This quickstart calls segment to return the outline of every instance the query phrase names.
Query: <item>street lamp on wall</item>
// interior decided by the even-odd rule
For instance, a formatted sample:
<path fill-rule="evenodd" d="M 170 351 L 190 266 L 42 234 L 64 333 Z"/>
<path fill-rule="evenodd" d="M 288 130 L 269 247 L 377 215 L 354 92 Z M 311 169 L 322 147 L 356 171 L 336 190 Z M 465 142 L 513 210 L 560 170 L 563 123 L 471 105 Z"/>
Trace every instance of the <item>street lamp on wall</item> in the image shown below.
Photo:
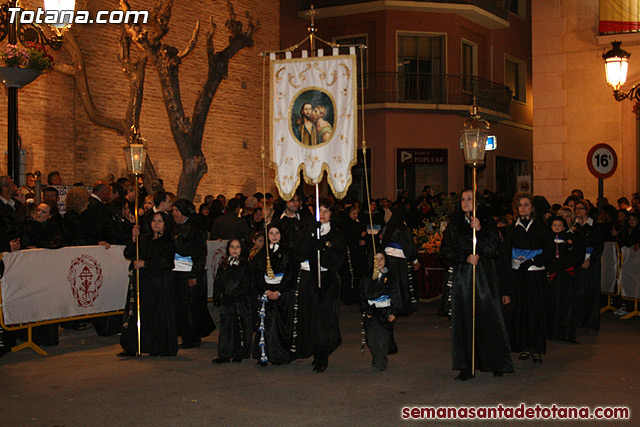
<path fill-rule="evenodd" d="M 25 45 L 29 42 L 34 42 L 49 46 L 56 51 L 62 46 L 62 33 L 70 25 L 62 24 L 62 28 L 54 28 L 56 34 L 48 37 L 39 25 L 33 23 L 23 24 L 19 22 L 22 10 L 18 5 L 18 0 L 13 0 L 0 5 L 0 41 L 7 39 L 8 43 L 16 46 L 18 42 Z M 18 184 L 22 184 L 20 177 L 20 139 L 18 133 L 18 90 L 23 84 L 13 84 L 4 82 L 7 89 L 8 106 L 7 113 L 7 174 Z M 75 10 L 75 0 L 45 0 L 45 10 L 52 11 L 56 6 L 60 18 L 60 10 Z M 34 76 L 30 81 L 36 78 L 39 73 L 34 73 L 34 70 L 26 69 L 17 69 Z M 47 4 L 51 1 L 58 2 L 58 5 Z M 21 81 L 26 82 L 25 77 L 20 77 Z"/>
<path fill-rule="evenodd" d="M 625 99 L 640 101 L 640 95 L 638 92 L 638 87 L 634 86 L 627 92 L 620 91 L 620 88 L 626 83 L 628 70 L 628 62 L 631 54 L 621 48 L 621 41 L 613 41 L 611 49 L 602 55 L 605 62 L 605 74 L 607 83 L 613 90 L 614 97 L 617 101 L 621 101 Z"/>
<path fill-rule="evenodd" d="M 75 0 L 43 0 L 45 12 L 53 12 L 60 18 L 59 22 L 50 25 L 59 37 L 69 28 L 71 27 L 73 14 L 75 7 Z"/>

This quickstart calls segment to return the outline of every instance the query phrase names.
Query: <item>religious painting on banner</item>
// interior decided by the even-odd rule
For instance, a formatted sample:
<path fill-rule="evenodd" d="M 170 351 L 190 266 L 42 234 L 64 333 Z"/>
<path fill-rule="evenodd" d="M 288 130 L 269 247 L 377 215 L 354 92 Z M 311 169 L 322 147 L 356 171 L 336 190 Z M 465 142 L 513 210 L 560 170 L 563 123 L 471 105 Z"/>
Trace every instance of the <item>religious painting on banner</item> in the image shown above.
<path fill-rule="evenodd" d="M 272 58 L 270 66 L 271 93 L 270 98 L 271 157 L 272 165 L 276 171 L 276 184 L 283 199 L 290 200 L 299 185 L 300 170 L 304 172 L 305 181 L 309 184 L 319 184 L 326 170 L 329 184 L 337 198 L 345 197 L 352 180 L 351 169 L 356 162 L 357 118 L 357 72 L 355 55 L 332 55 L 334 56 L 276 60 Z"/>

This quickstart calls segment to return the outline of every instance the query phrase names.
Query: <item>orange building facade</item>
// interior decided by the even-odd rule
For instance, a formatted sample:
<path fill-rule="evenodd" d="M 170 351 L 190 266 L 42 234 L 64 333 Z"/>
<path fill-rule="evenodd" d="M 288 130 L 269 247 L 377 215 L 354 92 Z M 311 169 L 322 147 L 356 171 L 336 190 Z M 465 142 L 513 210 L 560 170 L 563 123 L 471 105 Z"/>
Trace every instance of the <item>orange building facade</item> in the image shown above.
<path fill-rule="evenodd" d="M 498 149 L 487 153 L 486 166 L 478 172 L 479 188 L 512 194 L 516 191 L 518 181 L 531 176 L 533 161 L 532 154 L 531 32 L 530 1 L 514 1 L 511 8 L 502 1 L 396 2 L 374 1 L 316 1 L 282 0 L 280 19 L 281 49 L 296 44 L 306 36 L 309 19 L 305 11 L 313 4 L 316 10 L 315 23 L 318 38 L 343 44 L 367 44 L 364 59 L 364 130 L 371 169 L 372 196 L 395 198 L 400 190 L 407 189 L 411 196 L 419 195 L 424 185 L 431 185 L 436 192 L 460 191 L 469 181 L 469 173 L 465 171 L 463 153 L 459 146 L 459 134 L 475 96 L 483 118 L 491 122 L 490 134 L 497 136 Z M 355 167 L 354 197 L 363 194 L 357 180 L 362 171 Z M 358 139 L 362 141 L 362 125 Z"/>

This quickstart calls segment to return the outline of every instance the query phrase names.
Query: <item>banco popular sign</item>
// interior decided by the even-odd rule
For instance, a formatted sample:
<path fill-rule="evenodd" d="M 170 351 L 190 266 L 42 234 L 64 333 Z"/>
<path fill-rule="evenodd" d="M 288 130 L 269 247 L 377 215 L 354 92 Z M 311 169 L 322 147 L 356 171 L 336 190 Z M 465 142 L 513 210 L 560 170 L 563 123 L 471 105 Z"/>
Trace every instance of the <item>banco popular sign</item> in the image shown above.
<path fill-rule="evenodd" d="M 397 149 L 397 161 L 398 165 L 439 166 L 446 166 L 448 163 L 448 153 L 447 149 Z"/>

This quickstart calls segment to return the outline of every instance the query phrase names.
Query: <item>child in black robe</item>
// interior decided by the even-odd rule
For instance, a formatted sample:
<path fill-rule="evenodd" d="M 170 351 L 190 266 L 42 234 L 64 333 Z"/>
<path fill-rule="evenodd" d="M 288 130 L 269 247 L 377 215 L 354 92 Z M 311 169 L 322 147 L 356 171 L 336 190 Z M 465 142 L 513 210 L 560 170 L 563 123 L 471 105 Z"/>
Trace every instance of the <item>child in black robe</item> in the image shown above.
<path fill-rule="evenodd" d="M 214 299 L 218 299 L 221 303 L 220 310 L 220 328 L 218 344 L 218 357 L 212 360 L 212 363 L 239 362 L 250 357 L 251 353 L 251 337 L 252 333 L 251 320 L 251 307 L 250 298 L 253 293 L 252 271 L 249 261 L 241 257 L 242 247 L 239 239 L 233 239 L 228 242 L 225 261 L 219 266 L 214 283 Z"/>
<path fill-rule="evenodd" d="M 563 340 L 573 343 L 578 343 L 576 338 L 577 316 L 577 305 L 579 293 L 579 287 L 576 275 L 576 270 L 584 260 L 585 249 L 581 239 L 569 230 L 563 217 L 553 217 L 551 221 L 551 229 L 554 237 L 555 257 L 546 265 L 549 281 L 548 288 L 548 337 L 552 339 Z"/>
<path fill-rule="evenodd" d="M 401 298 L 397 280 L 394 275 L 390 273 L 386 265 L 386 259 L 383 252 L 379 252 L 375 256 L 379 273 L 377 278 L 373 279 L 371 275 L 365 276 L 362 283 L 361 294 L 361 307 L 364 313 L 364 325 L 366 333 L 366 341 L 372 355 L 372 367 L 376 370 L 385 370 L 388 363 L 387 355 L 390 349 L 393 338 L 394 323 L 401 304 Z"/>

